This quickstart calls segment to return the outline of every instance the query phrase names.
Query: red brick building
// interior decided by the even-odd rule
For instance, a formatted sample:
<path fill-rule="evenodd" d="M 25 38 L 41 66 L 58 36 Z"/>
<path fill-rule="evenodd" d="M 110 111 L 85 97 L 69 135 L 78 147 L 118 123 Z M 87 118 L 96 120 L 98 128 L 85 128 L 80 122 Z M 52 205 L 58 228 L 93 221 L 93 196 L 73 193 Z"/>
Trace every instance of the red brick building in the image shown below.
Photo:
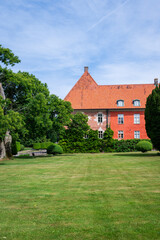
<path fill-rule="evenodd" d="M 114 139 L 135 139 L 133 138 L 147 139 L 148 138 L 146 133 L 145 126 L 144 112 L 145 108 L 146 99 L 158 83 L 158 79 L 154 79 L 154 84 L 138 84 L 116 85 L 98 85 L 91 76 L 88 71 L 88 67 L 85 67 L 84 73 L 71 90 L 65 98 L 66 101 L 70 101 L 75 112 L 79 111 L 84 113 L 88 115 L 88 122 L 92 129 L 99 131 L 99 138 L 103 138 L 103 133 L 109 125 L 114 132 Z"/>

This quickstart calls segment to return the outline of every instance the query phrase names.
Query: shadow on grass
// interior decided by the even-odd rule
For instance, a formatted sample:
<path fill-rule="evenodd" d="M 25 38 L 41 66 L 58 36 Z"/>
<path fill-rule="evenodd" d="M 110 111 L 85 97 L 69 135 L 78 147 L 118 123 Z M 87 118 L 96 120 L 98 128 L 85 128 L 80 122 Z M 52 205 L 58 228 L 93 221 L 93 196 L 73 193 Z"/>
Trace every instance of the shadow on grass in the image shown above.
<path fill-rule="evenodd" d="M 136 152 L 138 153 L 115 153 L 114 156 L 118 156 L 131 157 L 155 157 L 160 156 L 160 154 L 156 152 L 152 153 L 142 153 Z"/>
<path fill-rule="evenodd" d="M 0 165 L 5 165 L 5 163 L 4 162 L 0 162 Z"/>

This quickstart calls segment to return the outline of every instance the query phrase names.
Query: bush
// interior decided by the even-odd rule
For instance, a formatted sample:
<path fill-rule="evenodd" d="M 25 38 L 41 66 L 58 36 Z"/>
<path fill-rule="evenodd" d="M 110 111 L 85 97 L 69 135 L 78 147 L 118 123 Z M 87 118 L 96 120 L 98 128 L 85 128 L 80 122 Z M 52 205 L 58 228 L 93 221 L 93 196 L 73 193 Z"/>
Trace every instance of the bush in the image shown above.
<path fill-rule="evenodd" d="M 33 149 L 34 149 L 38 150 L 41 149 L 41 143 L 34 143 L 33 145 Z"/>
<path fill-rule="evenodd" d="M 21 147 L 20 151 L 24 150 L 24 145 L 21 144 L 20 147 Z"/>
<path fill-rule="evenodd" d="M 47 147 L 46 142 L 42 142 L 41 144 L 40 142 L 41 148 L 42 149 L 47 149 Z"/>
<path fill-rule="evenodd" d="M 52 145 L 48 146 L 47 150 L 47 154 L 62 154 L 63 152 L 63 150 L 61 146 L 57 144 L 53 144 L 52 142 Z"/>
<path fill-rule="evenodd" d="M 146 141 L 139 141 L 141 142 L 137 143 L 136 147 L 137 151 L 140 151 L 144 153 L 144 152 L 151 151 L 153 146 L 152 145 L 150 142 Z"/>
<path fill-rule="evenodd" d="M 21 146 L 20 142 L 16 141 L 17 152 L 19 152 L 21 150 Z"/>
<path fill-rule="evenodd" d="M 17 151 L 17 146 L 16 141 L 12 140 L 11 148 L 12 150 L 12 154 L 15 155 L 17 154 L 18 150 Z"/>

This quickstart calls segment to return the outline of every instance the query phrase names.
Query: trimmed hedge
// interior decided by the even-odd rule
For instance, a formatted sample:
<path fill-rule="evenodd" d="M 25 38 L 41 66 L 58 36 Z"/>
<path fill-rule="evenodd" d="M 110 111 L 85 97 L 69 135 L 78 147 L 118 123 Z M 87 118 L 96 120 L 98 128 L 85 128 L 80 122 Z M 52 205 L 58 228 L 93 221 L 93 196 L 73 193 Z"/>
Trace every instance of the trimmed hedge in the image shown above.
<path fill-rule="evenodd" d="M 33 149 L 34 149 L 38 150 L 41 149 L 41 143 L 34 143 L 33 145 Z"/>
<path fill-rule="evenodd" d="M 47 150 L 47 154 L 62 154 L 63 152 L 63 150 L 61 146 L 57 144 L 53 144 L 49 146 L 48 146 Z"/>
<path fill-rule="evenodd" d="M 137 142 L 144 141 L 139 139 L 121 140 L 113 139 L 112 138 L 108 139 L 103 139 L 89 138 L 87 139 L 82 139 L 82 141 L 80 142 L 71 142 L 67 139 L 63 139 L 59 141 L 59 145 L 62 147 L 64 152 L 67 153 L 77 153 L 103 152 L 133 152 L 137 151 L 136 146 Z M 148 140 L 145 140 L 146 141 L 150 143 L 152 141 Z"/>
<path fill-rule="evenodd" d="M 151 151 L 153 147 L 153 146 L 150 142 L 146 141 L 139 141 L 141 142 L 137 143 L 136 147 L 137 151 L 140 151 L 144 153 L 144 152 Z"/>
<path fill-rule="evenodd" d="M 33 149 L 39 150 L 40 149 L 47 149 L 48 147 L 49 146 L 54 143 L 50 142 L 41 142 L 43 143 L 37 142 L 39 143 L 34 143 L 33 145 Z"/>
<path fill-rule="evenodd" d="M 144 141 L 144 140 L 138 139 L 121 140 L 116 140 L 115 138 L 114 143 L 114 147 L 113 147 L 115 152 L 132 152 L 137 151 L 136 147 L 137 143 L 142 142 L 140 141 Z M 150 143 L 152 141 L 150 140 L 146 140 L 145 141 Z"/>

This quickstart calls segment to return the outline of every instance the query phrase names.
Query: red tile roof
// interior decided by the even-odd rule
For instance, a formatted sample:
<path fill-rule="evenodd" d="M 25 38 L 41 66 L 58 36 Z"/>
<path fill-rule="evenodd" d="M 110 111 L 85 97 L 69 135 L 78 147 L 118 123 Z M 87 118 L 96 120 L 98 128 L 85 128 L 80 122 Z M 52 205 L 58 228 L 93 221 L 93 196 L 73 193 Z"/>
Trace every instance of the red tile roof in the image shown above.
<path fill-rule="evenodd" d="M 74 109 L 117 109 L 132 108 L 145 108 L 146 99 L 155 87 L 154 84 L 138 84 L 116 85 L 98 85 L 87 71 L 86 71 L 77 82 L 65 98 L 64 100 L 69 101 L 71 102 L 73 110 Z M 140 106 L 138 107 L 133 106 L 133 100 L 134 100 L 136 99 L 140 100 Z M 117 100 L 124 100 L 124 106 L 122 107 L 117 107 Z"/>

